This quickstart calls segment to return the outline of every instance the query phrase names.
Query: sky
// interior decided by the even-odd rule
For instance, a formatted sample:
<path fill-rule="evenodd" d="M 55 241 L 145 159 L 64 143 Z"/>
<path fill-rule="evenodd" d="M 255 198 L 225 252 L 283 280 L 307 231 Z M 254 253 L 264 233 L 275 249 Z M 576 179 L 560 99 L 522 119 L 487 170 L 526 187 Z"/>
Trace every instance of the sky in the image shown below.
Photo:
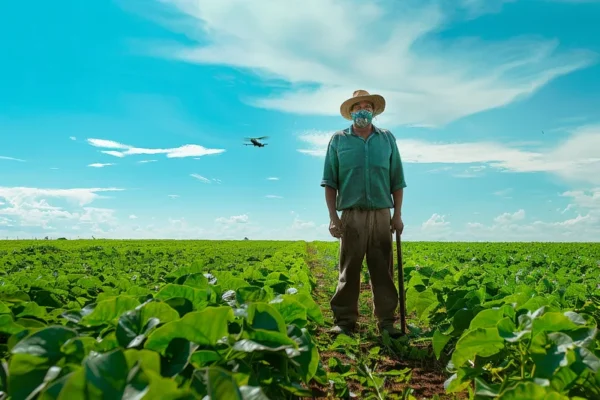
<path fill-rule="evenodd" d="M 600 24 L 600 1 L 570 0 L 374 0 L 285 0 L 131 0 L 36 2 L 4 1 L 0 20 L 0 238 L 116 238 L 336 240 L 328 233 L 329 218 L 321 182 L 325 150 L 331 134 L 350 125 L 339 113 L 340 104 L 359 88 L 386 97 L 386 110 L 373 121 L 396 136 L 406 179 L 402 215 L 405 226 L 402 240 L 471 241 L 600 241 Z M 244 146 L 245 137 L 268 136 L 265 147 Z"/>

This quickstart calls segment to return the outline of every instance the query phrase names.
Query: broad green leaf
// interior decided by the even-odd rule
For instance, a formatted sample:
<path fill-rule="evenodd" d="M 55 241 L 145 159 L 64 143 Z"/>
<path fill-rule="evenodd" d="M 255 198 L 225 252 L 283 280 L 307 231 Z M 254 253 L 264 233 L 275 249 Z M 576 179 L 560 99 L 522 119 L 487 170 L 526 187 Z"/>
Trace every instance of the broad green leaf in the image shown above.
<path fill-rule="evenodd" d="M 84 316 L 81 319 L 80 323 L 87 326 L 95 326 L 107 324 L 116 325 L 120 316 L 124 313 L 137 307 L 140 303 L 137 298 L 123 295 L 98 302 L 92 312 Z"/>
<path fill-rule="evenodd" d="M 131 369 L 137 362 L 141 365 L 145 371 L 153 371 L 160 375 L 160 355 L 157 353 L 149 350 L 141 349 L 143 350 L 131 349 L 127 349 L 124 353 L 129 369 Z"/>
<path fill-rule="evenodd" d="M 25 327 L 14 322 L 12 316 L 9 314 L 0 314 L 0 333 L 8 334 L 9 335 L 13 335 L 25 329 Z"/>
<path fill-rule="evenodd" d="M 165 302 L 152 301 L 145 304 L 140 308 L 141 314 L 141 324 L 146 325 L 150 319 L 155 318 L 159 320 L 161 324 L 171 322 L 179 319 L 179 313 Z"/>
<path fill-rule="evenodd" d="M 573 313 L 549 312 L 533 319 L 533 328 L 532 330 L 534 335 L 542 331 L 546 331 L 553 332 L 560 331 L 564 332 L 569 331 L 573 331 L 583 327 L 587 324 L 586 320 Z"/>
<path fill-rule="evenodd" d="M 35 317 L 43 319 L 46 315 L 46 311 L 45 307 L 40 306 L 34 302 L 25 302 L 21 303 L 13 308 L 13 312 L 16 317 Z"/>
<path fill-rule="evenodd" d="M 200 369 L 206 366 L 210 363 L 218 361 L 222 358 L 216 351 L 206 350 L 198 350 L 193 353 L 190 358 L 190 362 L 196 369 Z"/>
<path fill-rule="evenodd" d="M 208 367 L 194 371 L 194 390 L 202 397 L 207 396 L 211 399 L 221 399 L 242 400 L 244 399 L 234 378 L 231 373 L 219 367 Z"/>
<path fill-rule="evenodd" d="M 407 312 L 416 312 L 418 318 L 423 319 L 427 318 L 425 311 L 433 306 L 438 303 L 437 297 L 432 289 L 427 289 L 419 293 L 415 288 L 408 288 L 406 296 L 406 302 Z"/>
<path fill-rule="evenodd" d="M 457 335 L 468 329 L 470 324 L 474 317 L 474 312 L 470 309 L 458 309 L 452 319 L 452 325 L 454 329 L 454 334 Z"/>
<path fill-rule="evenodd" d="M 182 317 L 191 312 L 194 311 L 194 304 L 189 300 L 185 298 L 181 297 L 175 297 L 164 301 L 164 305 L 165 304 L 177 312 L 178 317 Z"/>
<path fill-rule="evenodd" d="M 480 378 L 475 378 L 475 395 L 496 398 L 499 394 L 501 386 L 500 384 L 489 384 Z"/>
<path fill-rule="evenodd" d="M 516 342 L 522 339 L 532 332 L 529 330 L 516 331 L 516 326 L 512 320 L 512 319 L 508 317 L 504 317 L 498 322 L 497 327 L 499 334 L 502 338 L 508 342 Z"/>
<path fill-rule="evenodd" d="M 81 368 L 67 376 L 65 382 L 56 389 L 62 389 L 56 399 L 61 400 L 84 399 L 89 398 L 89 393 L 86 380 L 86 368 Z M 47 391 L 50 394 L 53 390 L 50 386 Z"/>
<path fill-rule="evenodd" d="M 469 328 L 470 330 L 478 328 L 490 328 L 495 327 L 500 320 L 505 316 L 503 310 L 498 308 L 499 309 L 487 309 L 480 312 L 471 320 Z"/>
<path fill-rule="evenodd" d="M 292 349 L 295 347 L 291 345 L 282 345 L 275 347 L 265 345 L 246 339 L 241 339 L 234 343 L 233 350 L 237 351 L 250 353 L 255 352 L 262 351 L 275 352 L 284 351 L 287 349 Z"/>
<path fill-rule="evenodd" d="M 294 340 L 298 345 L 299 349 L 301 349 L 300 354 L 293 357 L 293 358 L 299 365 L 303 380 L 306 384 L 314 377 L 318 369 L 320 358 L 317 346 L 313 341 L 308 332 L 305 328 L 300 328 L 295 326 L 288 329 L 288 336 Z"/>
<path fill-rule="evenodd" d="M 184 298 L 190 301 L 193 305 L 195 310 L 199 311 L 208 306 L 210 299 L 210 295 L 211 293 L 209 289 L 198 289 L 190 286 L 173 284 L 167 284 L 156 294 L 155 298 L 159 300 L 168 300 L 174 298 Z"/>
<path fill-rule="evenodd" d="M 86 382 L 94 386 L 101 391 L 104 397 L 116 399 L 121 398 L 126 387 L 129 370 L 125 356 L 121 349 L 116 349 L 110 352 L 102 354 L 92 353 L 84 363 Z"/>
<path fill-rule="evenodd" d="M 208 280 L 204 275 L 203 273 L 192 273 L 194 274 L 187 275 L 182 283 L 183 284 L 199 289 L 209 289 L 210 285 Z"/>
<path fill-rule="evenodd" d="M 319 306 L 316 302 L 311 295 L 303 291 L 299 291 L 295 294 L 284 295 L 284 297 L 289 297 L 295 300 L 306 308 L 307 312 L 307 316 L 314 322 L 322 326 L 325 323 L 323 315 Z"/>
<path fill-rule="evenodd" d="M 116 337 L 120 345 L 125 348 L 136 347 L 140 345 L 146 337 L 148 333 L 158 325 L 161 321 L 157 318 L 149 318 L 148 321 L 144 321 L 142 315 L 142 309 L 147 305 L 145 305 L 140 308 L 124 313 L 119 319 L 116 330 Z"/>
<path fill-rule="evenodd" d="M 1 302 L 0 303 L 0 314 L 10 314 L 11 312 L 10 308 L 5 303 Z M 0 322 L 0 326 L 2 326 L 1 324 Z"/>
<path fill-rule="evenodd" d="M 549 301 L 545 298 L 540 296 L 536 296 L 530 299 L 519 307 L 518 306 L 518 310 L 524 309 L 532 312 L 539 309 L 541 307 L 549 305 Z"/>
<path fill-rule="evenodd" d="M 433 335 L 432 342 L 434 352 L 436 359 L 438 359 L 439 360 L 441 353 L 448 342 L 451 340 L 452 336 L 443 334 L 439 329 L 436 329 Z"/>
<path fill-rule="evenodd" d="M 252 328 L 256 329 L 273 331 L 277 331 L 282 333 L 286 333 L 286 324 L 283 318 L 274 306 L 267 303 L 250 303 L 248 306 L 248 321 Z"/>
<path fill-rule="evenodd" d="M 222 338 L 228 335 L 228 323 L 234 320 L 233 310 L 230 307 L 224 306 L 222 307 L 208 307 L 201 311 L 192 312 L 185 315 L 182 319 L 170 322 L 154 330 L 148 337 L 144 347 L 161 353 L 166 349 L 170 341 L 176 338 L 182 338 L 199 345 L 214 346 Z"/>
<path fill-rule="evenodd" d="M 307 312 L 306 308 L 300 303 L 291 297 L 281 297 L 273 300 L 268 304 L 272 305 L 276 309 L 283 318 L 286 325 L 296 325 L 303 328 L 307 321 Z"/>
<path fill-rule="evenodd" d="M 49 363 L 47 358 L 38 356 L 33 354 L 21 353 L 12 354 L 9 364 L 8 381 L 9 392 L 12 399 L 17 400 L 25 400 L 33 390 L 43 382 L 48 370 L 52 363 Z"/>
<path fill-rule="evenodd" d="M 457 342 L 454 353 L 452 355 L 452 361 L 455 367 L 461 367 L 469 360 L 473 360 L 475 356 L 488 357 L 497 353 L 504 348 L 504 340 L 500 337 L 497 328 L 475 328 L 477 329 L 467 331 Z"/>
<path fill-rule="evenodd" d="M 500 400 L 545 400 L 547 391 L 544 387 L 539 386 L 532 382 L 521 382 L 516 384 L 514 387 L 504 391 L 498 398 Z"/>
<path fill-rule="evenodd" d="M 175 338 L 170 341 L 164 353 L 164 357 L 161 358 L 161 375 L 165 377 L 173 377 L 183 371 L 189 365 L 191 354 L 195 352 L 199 346 L 199 345 L 184 338 Z"/>
<path fill-rule="evenodd" d="M 246 287 L 241 287 L 236 290 L 236 299 L 239 304 L 244 304 L 254 302 L 265 302 L 270 300 L 270 296 L 268 292 L 264 288 L 253 286 L 244 286 Z"/>
<path fill-rule="evenodd" d="M 66 342 L 77 335 L 75 330 L 59 326 L 51 326 L 35 332 L 22 339 L 12 348 L 11 352 L 13 355 L 18 354 L 27 354 L 46 359 L 49 364 L 54 364 L 64 356 L 61 349 Z"/>

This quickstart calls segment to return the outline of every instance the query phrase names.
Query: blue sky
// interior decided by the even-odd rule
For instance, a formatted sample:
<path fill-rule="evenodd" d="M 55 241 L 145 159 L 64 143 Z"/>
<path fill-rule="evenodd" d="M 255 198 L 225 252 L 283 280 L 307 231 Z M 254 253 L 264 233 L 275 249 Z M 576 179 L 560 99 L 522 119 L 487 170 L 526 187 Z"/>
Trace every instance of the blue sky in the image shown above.
<path fill-rule="evenodd" d="M 327 230 L 328 218 L 321 181 L 324 150 L 332 133 L 349 125 L 339 114 L 339 104 L 359 88 L 386 96 L 387 108 L 374 124 L 391 130 L 398 140 L 407 180 L 403 210 L 406 240 L 535 240 L 600 241 L 600 48 L 600 1 L 516 0 L 407 1 L 380 0 L 373 2 L 330 0 L 281 1 L 205 0 L 131 0 L 84 2 L 69 0 L 58 2 L 6 2 L 0 15 L 0 161 L 0 237 L 224 238 L 332 240 Z M 243 146 L 244 137 L 270 136 L 266 148 Z"/>

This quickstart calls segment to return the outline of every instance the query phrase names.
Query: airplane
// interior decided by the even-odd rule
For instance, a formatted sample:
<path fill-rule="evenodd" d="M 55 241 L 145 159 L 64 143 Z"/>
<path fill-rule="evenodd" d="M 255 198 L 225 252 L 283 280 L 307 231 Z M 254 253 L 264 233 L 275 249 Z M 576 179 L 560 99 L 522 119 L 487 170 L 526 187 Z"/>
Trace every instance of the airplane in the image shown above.
<path fill-rule="evenodd" d="M 268 138 L 268 136 L 262 136 L 264 137 L 254 138 L 245 138 L 252 143 L 246 143 L 243 145 L 249 146 L 247 145 L 252 145 L 256 147 L 263 147 L 267 145 L 266 143 L 261 143 L 260 141 Z"/>

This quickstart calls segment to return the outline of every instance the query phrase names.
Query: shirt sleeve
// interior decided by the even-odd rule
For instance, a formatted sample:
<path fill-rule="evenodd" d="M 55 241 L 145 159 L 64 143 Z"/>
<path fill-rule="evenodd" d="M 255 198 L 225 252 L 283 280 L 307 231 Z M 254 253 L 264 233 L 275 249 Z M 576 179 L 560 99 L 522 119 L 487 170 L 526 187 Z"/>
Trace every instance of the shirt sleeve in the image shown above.
<path fill-rule="evenodd" d="M 391 132 L 389 132 L 390 138 L 392 142 L 392 152 L 390 160 L 390 185 L 392 193 L 400 189 L 407 187 L 404 174 L 403 166 L 400 154 L 395 137 Z"/>
<path fill-rule="evenodd" d="M 325 157 L 323 173 L 321 184 L 322 187 L 328 186 L 334 189 L 338 190 L 338 179 L 339 165 L 337 155 L 337 149 L 335 139 L 333 135 L 328 144 Z"/>

